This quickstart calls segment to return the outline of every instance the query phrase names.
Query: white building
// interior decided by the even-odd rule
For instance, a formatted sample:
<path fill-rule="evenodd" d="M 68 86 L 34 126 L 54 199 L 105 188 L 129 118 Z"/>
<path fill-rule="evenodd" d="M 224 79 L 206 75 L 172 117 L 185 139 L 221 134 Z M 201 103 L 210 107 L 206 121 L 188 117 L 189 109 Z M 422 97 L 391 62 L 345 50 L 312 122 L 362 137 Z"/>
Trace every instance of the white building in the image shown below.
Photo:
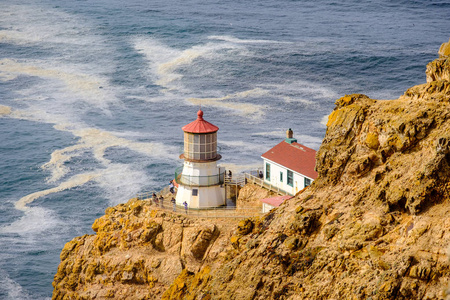
<path fill-rule="evenodd" d="M 176 203 L 181 206 L 186 201 L 189 208 L 204 208 L 221 206 L 226 204 L 224 180 L 225 170 L 217 166 L 217 161 L 221 159 L 221 155 L 217 153 L 217 132 L 219 128 L 203 119 L 203 113 L 200 109 L 197 114 L 197 119 L 181 128 L 184 132 L 184 153 L 179 156 L 184 160 L 182 172 L 175 172 L 175 180 L 178 185 L 178 189 L 176 197 Z"/>
<path fill-rule="evenodd" d="M 275 208 L 279 206 L 285 201 L 293 197 L 289 195 L 284 195 L 286 196 L 279 196 L 268 198 L 263 199 L 259 200 L 262 202 L 262 213 L 266 213 Z"/>
<path fill-rule="evenodd" d="M 298 143 L 296 139 L 293 138 L 293 133 L 290 128 L 287 132 L 287 138 L 261 156 L 264 161 L 264 180 L 274 186 L 278 187 L 291 195 L 294 195 L 307 186 L 310 185 L 313 180 L 317 178 L 317 173 L 315 170 L 315 161 L 316 151 Z"/>

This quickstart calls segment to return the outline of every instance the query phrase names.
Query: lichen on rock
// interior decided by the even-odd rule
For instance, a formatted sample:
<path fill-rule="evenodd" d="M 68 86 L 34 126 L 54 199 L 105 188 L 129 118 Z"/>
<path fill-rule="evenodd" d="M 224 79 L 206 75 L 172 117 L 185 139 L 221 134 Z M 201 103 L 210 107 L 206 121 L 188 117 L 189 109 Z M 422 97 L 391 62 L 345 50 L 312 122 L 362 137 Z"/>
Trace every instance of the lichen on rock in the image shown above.
<path fill-rule="evenodd" d="M 208 255 L 208 250 L 214 249 L 213 253 L 223 252 L 225 245 L 223 241 L 226 237 L 218 237 L 224 224 L 215 224 L 208 220 L 199 220 L 194 223 L 183 215 L 156 210 L 147 202 L 136 199 L 132 199 L 125 204 L 106 209 L 105 215 L 95 221 L 92 227 L 96 234 L 79 237 L 67 243 L 61 252 L 61 261 L 54 279 L 54 299 L 70 298 L 77 299 L 107 298 L 112 297 L 118 299 L 160 299 L 162 295 L 182 272 L 198 271 L 202 265 L 211 259 Z"/>

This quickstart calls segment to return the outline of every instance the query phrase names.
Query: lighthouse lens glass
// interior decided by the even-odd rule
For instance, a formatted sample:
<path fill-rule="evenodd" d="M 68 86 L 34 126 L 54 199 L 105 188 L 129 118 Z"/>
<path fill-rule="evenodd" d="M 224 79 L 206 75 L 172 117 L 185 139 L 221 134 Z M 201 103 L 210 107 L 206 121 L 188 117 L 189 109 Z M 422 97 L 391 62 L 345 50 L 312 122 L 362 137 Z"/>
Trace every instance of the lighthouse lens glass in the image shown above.
<path fill-rule="evenodd" d="M 197 134 L 189 133 L 185 133 L 185 137 L 184 154 L 185 158 L 189 159 L 202 160 L 210 160 L 216 158 L 217 154 L 217 133 Z"/>

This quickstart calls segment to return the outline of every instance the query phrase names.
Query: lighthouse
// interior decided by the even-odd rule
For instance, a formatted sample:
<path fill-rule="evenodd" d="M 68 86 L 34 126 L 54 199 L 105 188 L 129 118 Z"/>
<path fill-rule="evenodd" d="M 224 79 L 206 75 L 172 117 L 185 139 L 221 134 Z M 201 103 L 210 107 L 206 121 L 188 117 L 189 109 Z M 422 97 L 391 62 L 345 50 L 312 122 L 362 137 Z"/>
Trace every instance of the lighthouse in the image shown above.
<path fill-rule="evenodd" d="M 184 152 L 180 156 L 184 161 L 181 173 L 179 168 L 175 173 L 175 179 L 179 186 L 176 197 L 176 203 L 181 206 L 186 201 L 190 208 L 204 208 L 221 206 L 226 204 L 224 180 L 225 174 L 225 169 L 217 166 L 217 161 L 221 159 L 221 155 L 217 153 L 217 132 L 219 128 L 203 119 L 203 110 L 198 110 L 196 120 L 182 127 L 184 134 Z"/>

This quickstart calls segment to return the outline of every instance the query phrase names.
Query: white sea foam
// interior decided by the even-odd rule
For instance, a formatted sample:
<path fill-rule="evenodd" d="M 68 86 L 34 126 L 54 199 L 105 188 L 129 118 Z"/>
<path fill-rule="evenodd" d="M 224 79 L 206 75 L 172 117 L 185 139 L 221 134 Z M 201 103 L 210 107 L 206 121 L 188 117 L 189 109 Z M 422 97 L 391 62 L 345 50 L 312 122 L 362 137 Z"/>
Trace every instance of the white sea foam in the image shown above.
<path fill-rule="evenodd" d="M 323 116 L 320 121 L 320 125 L 321 124 L 325 126 L 327 126 L 329 115 L 330 114 Z"/>
<path fill-rule="evenodd" d="M 66 71 L 38 66 L 39 62 L 31 62 L 23 63 L 8 59 L 0 60 L 0 75 L 8 77 L 23 75 L 34 76 L 49 80 L 53 80 L 62 82 L 64 87 L 66 87 L 68 91 L 59 97 L 56 97 L 55 93 L 61 93 L 60 87 L 57 82 L 53 83 L 55 85 L 53 91 L 55 98 L 67 105 L 67 102 L 71 100 L 71 98 L 66 96 L 74 93 L 86 101 L 101 108 L 105 109 L 108 102 L 112 102 L 116 99 L 111 94 L 104 89 L 100 89 L 99 87 L 106 86 L 107 82 L 105 79 L 91 75 L 73 73 L 67 66 L 63 66 L 66 70 Z M 79 98 L 72 98 L 72 102 L 81 99 Z M 50 81 L 46 81 L 47 86 L 52 84 Z M 22 90 L 21 93 L 26 95 L 26 90 Z M 31 94 L 35 94 L 34 90 L 32 90 Z M 32 99 L 38 99 L 40 98 L 33 97 Z M 51 87 L 48 91 L 52 92 Z"/>
<path fill-rule="evenodd" d="M 50 178 L 46 179 L 49 183 L 57 181 L 66 175 L 70 170 L 69 168 L 65 166 L 65 163 L 69 161 L 80 154 L 75 152 L 86 148 L 87 147 L 81 144 L 76 145 L 72 146 L 61 149 L 55 150 L 51 155 L 51 160 L 40 167 L 43 169 L 50 170 L 52 174 Z"/>
<path fill-rule="evenodd" d="M 184 76 L 199 62 L 207 64 L 211 62 L 206 59 L 212 59 L 217 65 L 230 59 L 229 55 L 224 55 L 229 49 L 238 50 L 233 52 L 231 57 L 235 60 L 251 55 L 246 48 L 245 43 L 264 43 L 272 41 L 250 40 L 243 40 L 228 36 L 212 36 L 208 39 L 218 41 L 196 46 L 183 50 L 172 48 L 154 39 L 142 37 L 135 40 L 134 46 L 137 51 L 144 54 L 148 61 L 154 82 L 162 87 L 166 91 L 182 93 L 186 95 L 199 94 L 194 97 L 187 97 L 187 101 L 195 105 L 202 105 L 220 108 L 257 120 L 263 117 L 268 106 L 254 103 L 264 97 L 274 98 L 274 103 L 278 100 L 288 103 L 301 103 L 310 107 L 320 107 L 319 99 L 336 97 L 336 92 L 327 87 L 313 82 L 302 80 L 290 81 L 279 84 L 266 83 L 263 85 L 255 83 L 254 87 L 242 92 L 220 95 L 220 91 L 194 91 L 182 81 Z M 152 97 L 151 101 L 167 101 L 167 94 L 163 97 Z M 211 97 L 211 94 L 219 94 L 217 97 Z M 183 73 L 180 72 L 183 66 Z M 209 95 L 204 97 L 205 93 Z"/>
<path fill-rule="evenodd" d="M 322 142 L 321 138 L 308 135 L 301 135 L 295 134 L 295 128 L 293 128 L 294 130 L 294 138 L 296 138 L 299 143 L 304 145 L 310 148 L 317 150 L 320 146 Z M 269 137 L 275 137 L 279 138 L 280 143 L 285 138 L 285 134 L 286 130 L 282 129 L 276 131 L 262 132 L 253 133 L 253 135 Z"/>
<path fill-rule="evenodd" d="M 78 174 L 73 176 L 56 187 L 36 192 L 23 197 L 15 203 L 15 208 L 19 210 L 25 211 L 28 209 L 27 204 L 31 203 L 35 200 L 41 197 L 73 188 L 79 186 L 83 185 L 99 175 L 95 173 L 85 173 L 83 174 Z"/>
<path fill-rule="evenodd" d="M 5 300 L 13 300 L 20 299 L 22 300 L 33 299 L 22 287 L 20 284 L 15 281 L 11 279 L 7 273 L 1 269 L 0 270 L 0 292 L 1 292 L 5 293 L 6 298 L 2 298 Z"/>
<path fill-rule="evenodd" d="M 260 105 L 247 103 L 225 102 L 218 102 L 213 98 L 205 98 L 199 99 L 191 98 L 187 100 L 196 105 L 212 106 L 213 107 L 224 108 L 233 111 L 237 111 L 241 115 L 245 116 L 252 119 L 260 119 L 264 114 L 265 105 Z"/>
<path fill-rule="evenodd" d="M 227 41 L 227 42 L 239 44 L 290 44 L 291 42 L 278 41 L 268 40 L 264 40 L 244 39 L 240 39 L 235 37 L 224 35 L 223 36 L 217 35 L 212 35 L 214 36 L 209 36 L 208 39 L 217 40 Z"/>
<path fill-rule="evenodd" d="M 268 146 L 261 143 L 255 143 L 247 142 L 240 140 L 234 140 L 232 141 L 220 141 L 222 142 L 228 146 L 237 149 L 241 152 L 260 153 L 262 154 L 264 152 L 268 149 Z"/>
<path fill-rule="evenodd" d="M 12 109 L 11 113 L 7 116 L 11 118 L 24 120 L 43 123 L 56 124 L 54 127 L 55 129 L 62 128 L 70 127 L 76 125 L 71 121 L 69 121 L 67 117 L 63 115 L 59 114 L 50 113 L 44 110 L 44 109 L 48 107 L 39 107 L 39 105 L 31 105 L 26 109 Z M 73 119 L 77 119 L 75 116 Z"/>
<path fill-rule="evenodd" d="M 263 132 L 258 132 L 252 133 L 252 135 L 263 136 L 277 137 L 282 138 L 285 136 L 285 131 L 288 129 L 279 129 L 279 130 Z"/>
<path fill-rule="evenodd" d="M 144 132 L 128 131 L 109 131 L 109 133 L 115 136 L 120 137 L 127 138 L 134 137 L 138 137 L 140 138 L 145 137 L 147 138 L 155 135 L 155 133 L 151 131 Z"/>
<path fill-rule="evenodd" d="M 319 84 L 314 82 L 302 80 L 295 80 L 297 81 L 285 82 L 282 84 L 270 84 L 263 86 L 267 89 L 271 91 L 274 96 L 281 95 L 281 98 L 286 102 L 300 102 L 309 105 L 319 105 L 313 100 L 320 99 L 334 99 L 337 97 L 337 93 L 330 88 Z"/>
<path fill-rule="evenodd" d="M 59 180 L 67 174 L 71 170 L 64 164 L 79 155 L 81 151 L 91 151 L 95 159 L 104 166 L 108 166 L 111 162 L 105 158 L 105 152 L 108 148 L 117 147 L 123 147 L 150 157 L 156 157 L 160 159 L 176 159 L 177 148 L 173 146 L 169 146 L 159 143 L 153 143 L 135 142 L 115 135 L 109 132 L 94 128 L 85 128 L 74 130 L 69 130 L 63 126 L 58 126 L 56 129 L 68 131 L 80 138 L 77 144 L 61 149 L 55 150 L 51 155 L 50 161 L 43 165 L 42 168 L 51 171 L 52 175 L 47 182 L 54 182 Z"/>
<path fill-rule="evenodd" d="M 266 105 L 238 102 L 236 100 L 248 98 L 258 98 L 268 94 L 268 91 L 260 88 L 256 88 L 249 90 L 245 91 L 231 94 L 221 97 L 213 98 L 188 98 L 187 100 L 193 104 L 198 105 L 204 105 L 229 109 L 238 111 L 242 115 L 249 117 L 253 119 L 259 119 L 264 115 L 264 111 L 267 107 Z"/>
<path fill-rule="evenodd" d="M 89 35 L 83 34 L 84 38 L 80 38 L 79 33 L 85 33 L 89 31 L 90 25 L 89 21 L 50 7 L 46 7 L 46 9 L 32 5 L 5 3 L 1 5 L 0 14 L 0 27 L 6 28 L 0 31 L 0 41 L 9 43 L 20 44 L 20 45 L 34 43 L 46 46 L 50 43 L 69 43 L 73 45 L 92 45 Z"/>
<path fill-rule="evenodd" d="M 91 34 L 91 27 L 89 23 L 55 9 L 42 10 L 32 6 L 22 5 L 2 5 L 0 12 L 0 26 L 8 30 L 0 30 L 0 41 L 7 43 L 35 46 L 35 44 L 44 49 L 51 48 L 60 52 L 52 59 L 40 60 L 23 59 L 19 60 L 7 59 L 0 60 L 0 78 L 6 81 L 25 76 L 33 77 L 30 85 L 14 91 L 16 103 L 20 103 L 20 108 L 2 109 L 2 116 L 8 113 L 9 117 L 53 124 L 55 129 L 72 133 L 78 139 L 76 144 L 54 151 L 50 159 L 42 168 L 51 172 L 48 183 L 57 183 L 56 186 L 24 196 L 15 204 L 16 208 L 31 214 L 30 208 L 26 205 L 39 198 L 92 182 L 101 185 L 106 173 L 115 166 L 105 156 L 105 151 L 111 147 L 124 147 L 148 155 L 166 154 L 167 149 L 158 144 L 134 142 L 99 129 L 92 128 L 81 121 L 85 112 L 97 109 L 109 115 L 109 104 L 117 104 L 116 90 L 109 85 L 109 79 L 103 76 L 115 67 L 113 62 L 103 63 L 102 59 L 107 59 L 109 47 L 100 35 Z M 87 173 L 78 169 L 76 164 L 66 164 L 79 156 L 89 154 L 90 152 L 101 167 Z M 103 54 L 97 58 L 97 53 Z"/>
<path fill-rule="evenodd" d="M 176 157 L 176 147 L 166 145 L 159 143 L 153 143 L 135 142 L 124 138 L 118 137 L 107 131 L 105 131 L 95 128 L 85 128 L 77 130 L 70 131 L 76 136 L 80 137 L 82 143 L 86 145 L 86 147 L 92 148 L 94 155 L 97 160 L 106 163 L 110 162 L 104 158 L 105 150 L 111 147 L 124 147 L 142 154 L 149 156 L 155 156 L 164 159 L 164 158 L 173 159 Z"/>
<path fill-rule="evenodd" d="M 312 136 L 308 135 L 297 135 L 295 138 L 297 139 L 299 143 L 304 145 L 308 147 L 313 149 L 318 150 L 320 146 L 322 143 L 322 138 Z"/>
<path fill-rule="evenodd" d="M 191 98 L 190 101 L 204 100 L 211 101 L 220 101 L 236 99 L 250 98 L 255 97 L 259 97 L 267 95 L 269 93 L 268 91 L 261 88 L 257 88 L 249 90 L 248 90 L 231 94 L 227 95 L 223 97 L 211 98 L 203 98 L 197 99 L 195 98 Z"/>
<path fill-rule="evenodd" d="M 13 233 L 18 234 L 22 236 L 28 236 L 32 237 L 37 234 L 45 231 L 51 229 L 53 229 L 62 224 L 62 221 L 55 216 L 53 212 L 47 209 L 40 207 L 30 207 L 24 211 L 24 215 L 15 221 L 8 225 L 0 228 L 0 233 Z"/>
<path fill-rule="evenodd" d="M 220 53 L 226 50 L 240 48 L 228 43 L 207 43 L 203 45 L 197 45 L 185 50 L 181 50 L 169 47 L 157 40 L 149 38 L 140 38 L 135 40 L 134 46 L 137 51 L 145 55 L 149 63 L 151 72 L 153 73 L 155 83 L 169 91 L 180 91 L 178 92 L 191 91 L 180 82 L 183 77 L 183 75 L 178 72 L 179 68 L 189 66 L 201 58 L 215 58 L 220 59 Z"/>
<path fill-rule="evenodd" d="M 34 207 L 30 208 L 26 205 L 39 198 L 83 185 L 91 181 L 95 182 L 105 191 L 105 195 L 109 198 L 112 204 L 117 204 L 126 200 L 133 196 L 140 191 L 141 187 L 152 183 L 148 175 L 142 170 L 142 166 L 110 163 L 106 163 L 107 167 L 102 169 L 98 169 L 92 172 L 79 174 L 73 176 L 55 187 L 33 193 L 21 198 L 15 205 L 16 209 L 25 211 L 26 215 L 23 217 L 25 221 L 18 221 L 19 225 L 13 223 L 12 228 L 20 228 L 22 222 L 34 223 L 29 221 L 30 216 L 42 216 L 42 213 L 34 214 L 37 208 Z M 41 230 L 45 230 L 51 228 L 52 224 L 50 227 L 41 226 Z M 5 232 L 12 232 L 13 230 L 4 229 Z"/>
<path fill-rule="evenodd" d="M 166 91 L 179 92 L 186 94 L 195 93 L 182 83 L 183 76 L 177 71 L 180 67 L 193 65 L 197 59 L 214 58 L 219 61 L 221 60 L 222 50 L 239 49 L 245 52 L 245 48 L 237 48 L 227 43 L 209 43 L 202 45 L 195 46 L 185 50 L 180 50 L 169 47 L 154 39 L 144 39 L 143 38 L 135 40 L 135 49 L 144 54 L 148 61 L 153 74 L 155 83 L 163 87 Z M 257 104 L 240 102 L 238 101 L 245 98 L 257 98 L 266 95 L 268 92 L 262 88 L 256 88 L 219 97 L 191 97 L 186 100 L 193 104 L 217 107 L 226 109 L 232 111 L 236 111 L 240 114 L 253 119 L 260 119 L 264 114 L 264 110 L 266 106 Z M 166 96 L 161 98 L 161 100 L 167 100 Z M 151 100 L 155 101 L 156 97 Z"/>
<path fill-rule="evenodd" d="M 181 79 L 183 76 L 175 72 L 176 68 L 176 61 L 179 64 L 187 64 L 192 62 L 194 58 L 198 57 L 201 54 L 195 54 L 191 51 L 190 55 L 183 54 L 183 51 L 169 47 L 154 39 L 145 39 L 141 38 L 135 40 L 134 46 L 137 51 L 145 55 L 149 63 L 151 71 L 156 78 L 154 78 L 155 83 L 167 89 L 175 89 L 176 85 L 171 85 L 172 82 Z"/>
<path fill-rule="evenodd" d="M 220 163 L 221 168 L 222 167 L 225 167 L 226 170 L 230 170 L 235 174 L 248 171 L 252 171 L 262 169 L 263 167 L 262 160 L 261 162 L 255 163 L 245 164 L 225 163 Z"/>
<path fill-rule="evenodd" d="M 292 102 L 302 103 L 308 105 L 314 105 L 315 103 L 316 102 L 307 99 L 301 98 L 297 98 L 289 96 L 284 96 L 283 99 L 286 103 L 294 103 Z"/>
<path fill-rule="evenodd" d="M 176 70 L 179 67 L 192 64 L 194 60 L 205 55 L 212 50 L 206 46 L 203 47 L 199 46 L 194 47 L 180 52 L 175 56 L 165 62 L 158 65 L 158 74 L 169 74 Z"/>
<path fill-rule="evenodd" d="M 105 191 L 105 195 L 110 201 L 110 205 L 117 205 L 136 195 L 136 193 L 140 192 L 143 186 L 154 186 L 154 181 L 151 179 L 153 175 L 148 175 L 140 166 L 133 164 L 129 165 L 123 164 L 110 164 L 107 169 L 103 170 L 97 180 L 99 186 Z"/>
<path fill-rule="evenodd" d="M 62 115 L 66 120 L 77 121 L 80 111 L 98 108 L 106 115 L 110 115 L 109 105 L 118 102 L 115 91 L 109 84 L 109 79 L 105 77 L 114 67 L 114 62 L 110 60 L 108 54 L 111 47 L 105 39 L 93 31 L 95 24 L 81 17 L 66 13 L 59 9 L 49 7 L 45 9 L 41 7 L 27 4 L 16 4 L 6 3 L 1 5 L 0 12 L 0 29 L 0 40 L 5 43 L 24 45 L 58 52 L 50 59 L 29 59 L 23 58 L 19 60 L 7 59 L 0 60 L 0 80 L 11 80 L 25 76 L 33 77 L 29 84 L 13 91 L 16 101 L 20 101 L 22 110 L 24 104 L 28 105 L 27 118 L 58 124 L 58 120 Z M 46 115 L 43 119 L 42 112 Z"/>
<path fill-rule="evenodd" d="M 139 191 L 142 186 L 152 184 L 151 180 L 142 169 L 142 165 L 126 165 L 113 163 L 105 157 L 105 150 L 115 147 L 124 148 L 142 154 L 148 157 L 153 157 L 159 161 L 163 160 L 172 161 L 177 159 L 178 147 L 152 142 L 137 142 L 117 136 L 121 133 L 113 133 L 95 128 L 78 128 L 80 124 L 71 124 L 62 119 L 53 128 L 62 131 L 67 131 L 79 138 L 76 144 L 60 149 L 55 150 L 51 155 L 50 160 L 41 167 L 46 170 L 51 172 L 51 176 L 47 179 L 48 183 L 58 182 L 71 172 L 78 171 L 69 168 L 66 163 L 81 155 L 85 155 L 89 151 L 102 167 L 87 173 L 75 174 L 55 187 L 33 193 L 21 198 L 15 205 L 18 210 L 29 211 L 27 205 L 38 198 L 86 184 L 88 182 L 95 182 L 103 189 L 112 202 L 116 204 L 127 199 Z M 37 121 L 36 116 L 47 121 L 54 119 L 45 112 L 37 113 L 31 113 L 27 111 L 14 110 L 9 116 L 15 118 Z M 133 133 L 127 132 L 123 135 L 128 136 Z"/>

